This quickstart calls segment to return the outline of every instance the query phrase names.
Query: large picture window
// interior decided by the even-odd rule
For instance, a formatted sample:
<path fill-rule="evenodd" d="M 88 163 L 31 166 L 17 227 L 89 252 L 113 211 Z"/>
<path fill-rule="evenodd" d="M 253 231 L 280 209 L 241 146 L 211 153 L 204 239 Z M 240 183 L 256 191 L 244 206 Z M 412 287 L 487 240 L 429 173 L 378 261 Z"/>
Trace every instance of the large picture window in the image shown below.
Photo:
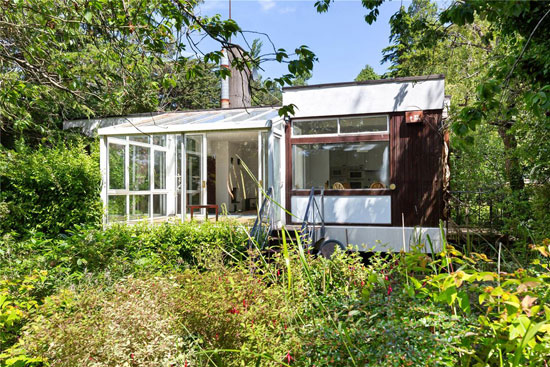
<path fill-rule="evenodd" d="M 328 189 L 358 189 L 385 188 L 389 186 L 389 142 L 384 141 L 380 142 L 325 143 L 313 144 L 293 144 L 293 180 L 295 189 L 308 189 L 312 187 L 324 187 Z"/>
<path fill-rule="evenodd" d="M 292 122 L 291 152 L 292 158 L 292 183 L 291 190 L 308 190 L 314 187 L 323 187 L 330 190 L 376 190 L 390 188 L 390 156 L 388 115 L 381 116 L 366 116 L 310 120 L 296 120 Z"/>

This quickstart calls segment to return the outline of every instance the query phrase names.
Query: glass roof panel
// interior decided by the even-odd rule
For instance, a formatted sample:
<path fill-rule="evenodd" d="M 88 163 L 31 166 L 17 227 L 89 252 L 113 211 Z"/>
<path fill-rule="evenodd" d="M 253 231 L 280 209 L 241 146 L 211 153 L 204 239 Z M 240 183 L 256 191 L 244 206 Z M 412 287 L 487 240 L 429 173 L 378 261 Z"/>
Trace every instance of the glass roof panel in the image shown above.
<path fill-rule="evenodd" d="M 232 121 L 234 122 L 238 121 L 242 121 L 254 119 L 254 118 L 271 110 L 271 108 L 261 108 L 257 109 L 248 109 L 248 111 L 244 110 L 240 112 L 245 112 L 243 115 L 237 116 L 231 119 L 228 119 L 228 121 Z"/>
<path fill-rule="evenodd" d="M 233 112 L 224 113 L 220 113 L 212 117 L 205 120 L 200 121 L 200 123 L 210 123 L 223 120 L 230 120 L 231 118 L 243 113 L 243 111 L 231 111 Z"/>
<path fill-rule="evenodd" d="M 163 123 L 163 125 L 176 125 L 192 123 L 199 121 L 206 118 L 210 116 L 216 115 L 220 113 L 219 111 L 205 111 L 203 112 L 198 112 L 192 113 L 187 116 L 183 117 L 177 117 L 172 120 L 168 121 L 170 122 Z"/>

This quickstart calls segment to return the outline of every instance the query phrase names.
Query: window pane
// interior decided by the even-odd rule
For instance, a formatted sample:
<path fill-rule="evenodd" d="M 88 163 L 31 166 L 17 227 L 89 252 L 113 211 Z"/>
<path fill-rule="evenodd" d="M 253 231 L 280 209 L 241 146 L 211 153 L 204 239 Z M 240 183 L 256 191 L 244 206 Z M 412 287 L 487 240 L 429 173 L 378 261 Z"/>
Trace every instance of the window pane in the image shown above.
<path fill-rule="evenodd" d="M 126 189 L 125 174 L 124 170 L 125 168 L 125 146 L 123 145 L 109 143 L 109 189 Z"/>
<path fill-rule="evenodd" d="M 378 188 L 387 188 L 389 184 L 389 142 L 378 142 L 338 143 L 328 144 L 305 144 L 293 145 L 293 185 L 295 189 L 309 189 L 314 186 L 330 189 L 355 189 Z"/>
<path fill-rule="evenodd" d="M 187 190 L 190 191 L 196 190 L 200 190 L 201 176 L 200 157 L 196 155 L 188 154 L 187 157 Z"/>
<path fill-rule="evenodd" d="M 145 147 L 137 146 L 133 145 L 129 145 L 130 163 L 129 170 L 130 190 L 138 191 L 139 190 L 150 190 L 149 173 L 150 149 Z"/>
<path fill-rule="evenodd" d="M 166 135 L 154 135 L 153 138 L 153 144 L 155 145 L 164 146 L 162 147 L 166 146 Z"/>
<path fill-rule="evenodd" d="M 126 221 L 126 195 L 120 195 L 116 196 L 112 195 L 108 195 L 108 221 L 113 222 Z"/>
<path fill-rule="evenodd" d="M 149 136 L 145 135 L 132 135 L 134 136 L 129 136 L 129 140 L 132 141 L 140 142 L 145 143 L 149 143 Z"/>
<path fill-rule="evenodd" d="M 189 193 L 188 191 L 187 198 L 187 206 L 192 205 L 200 205 L 201 203 L 200 193 Z M 200 212 L 199 210 L 195 210 L 194 214 L 200 214 Z M 188 214 L 190 212 L 188 208 L 187 210 Z"/>
<path fill-rule="evenodd" d="M 145 219 L 149 217 L 149 195 L 130 195 L 130 220 L 134 220 Z"/>
<path fill-rule="evenodd" d="M 293 121 L 293 135 L 303 135 L 326 134 L 337 134 L 337 121 L 335 118 L 330 120 L 319 120 L 301 121 L 297 120 Z"/>
<path fill-rule="evenodd" d="M 166 152 L 162 151 L 154 151 L 154 189 L 166 189 Z"/>
<path fill-rule="evenodd" d="M 164 195 L 153 195 L 153 217 L 158 217 L 165 216 L 166 214 L 166 205 L 167 195 L 162 194 Z"/>
<path fill-rule="evenodd" d="M 189 136 L 190 135 L 186 136 L 186 151 L 189 152 L 201 153 L 202 141 L 202 135 L 193 135 Z"/>
<path fill-rule="evenodd" d="M 371 117 L 348 118 L 340 119 L 340 133 L 349 133 L 372 132 L 383 132 L 388 131 L 388 125 L 386 116 L 369 116 Z"/>

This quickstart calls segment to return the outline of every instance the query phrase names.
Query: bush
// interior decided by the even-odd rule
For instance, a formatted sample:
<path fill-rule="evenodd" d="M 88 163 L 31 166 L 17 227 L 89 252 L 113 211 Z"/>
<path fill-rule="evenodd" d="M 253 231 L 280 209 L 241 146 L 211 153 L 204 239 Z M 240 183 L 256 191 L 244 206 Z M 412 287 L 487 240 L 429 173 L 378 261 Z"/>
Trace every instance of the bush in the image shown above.
<path fill-rule="evenodd" d="M 66 146 L 60 144 L 51 148 L 41 147 L 35 150 L 22 145 L 15 151 L 0 150 L 0 233 L 12 233 L 16 235 L 24 235 L 34 231 L 42 232 L 49 237 L 54 237 L 80 224 L 100 224 L 103 211 L 100 196 L 101 181 L 97 151 L 90 156 L 82 143 L 71 143 Z"/>
<path fill-rule="evenodd" d="M 33 237 L 23 240 L 18 240 L 8 236 L 0 240 L 0 276 L 16 279 L 31 273 L 36 269 L 47 270 L 51 288 L 77 281 L 91 280 L 96 281 L 109 281 L 138 272 L 170 271 L 179 268 L 185 268 L 203 261 L 209 248 L 223 249 L 227 259 L 237 259 L 242 257 L 248 236 L 245 229 L 230 221 L 201 223 L 178 223 L 168 222 L 156 225 L 146 224 L 131 225 L 117 224 L 104 230 L 97 228 L 76 227 L 65 235 L 58 238 L 52 239 L 41 233 L 35 233 Z"/>
<path fill-rule="evenodd" d="M 27 354 L 38 356 L 49 365 L 62 367 L 83 366 L 112 366 L 117 365 L 140 366 L 184 366 L 193 361 L 193 340 L 185 337 L 177 320 L 177 315 L 173 311 L 179 307 L 180 286 L 173 279 L 152 277 L 147 280 L 129 278 L 117 283 L 112 290 L 106 290 L 99 287 L 88 288 L 78 294 L 67 290 L 47 299 L 34 323 L 29 325 L 17 350 L 25 350 Z M 16 351 L 12 351 L 11 359 L 17 355 Z"/>

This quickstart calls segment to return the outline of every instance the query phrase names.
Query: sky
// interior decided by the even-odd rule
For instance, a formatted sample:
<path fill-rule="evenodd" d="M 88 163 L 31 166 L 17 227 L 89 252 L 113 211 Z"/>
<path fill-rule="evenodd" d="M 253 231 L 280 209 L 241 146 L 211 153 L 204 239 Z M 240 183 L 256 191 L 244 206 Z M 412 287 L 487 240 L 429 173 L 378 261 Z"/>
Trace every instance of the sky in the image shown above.
<path fill-rule="evenodd" d="M 307 84 L 315 84 L 352 81 L 367 63 L 379 74 L 383 74 L 389 65 L 380 65 L 383 48 L 389 45 L 389 37 L 390 33 L 389 20 L 402 4 L 408 7 L 409 1 L 396 1 L 386 2 L 381 6 L 379 18 L 372 26 L 364 21 L 364 15 L 368 12 L 362 6 L 360 0 L 337 0 L 329 9 L 327 13 L 320 14 L 315 11 L 314 0 L 231 0 L 231 16 L 243 30 L 267 33 L 277 48 L 283 48 L 290 52 L 300 45 L 307 45 L 317 56 L 319 61 L 315 64 L 312 77 Z M 197 13 L 204 16 L 218 14 L 225 18 L 229 15 L 229 0 L 206 0 L 200 5 Z M 277 77 L 287 72 L 286 65 L 270 62 L 261 66 L 265 69 L 260 73 L 265 77 Z M 270 46 L 267 37 L 252 33 L 244 33 L 250 43 L 255 38 L 261 38 L 263 42 L 263 52 L 267 52 Z M 219 46 L 205 39 L 199 46 L 207 51 Z M 235 43 L 244 43 L 240 40 Z"/>

